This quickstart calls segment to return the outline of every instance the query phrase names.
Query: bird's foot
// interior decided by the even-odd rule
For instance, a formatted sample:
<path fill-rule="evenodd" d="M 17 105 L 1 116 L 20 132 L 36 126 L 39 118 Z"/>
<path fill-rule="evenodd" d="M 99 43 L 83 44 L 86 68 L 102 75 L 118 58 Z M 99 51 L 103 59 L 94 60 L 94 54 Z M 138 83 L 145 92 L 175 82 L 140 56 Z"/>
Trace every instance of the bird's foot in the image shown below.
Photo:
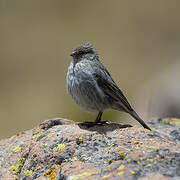
<path fill-rule="evenodd" d="M 107 121 L 101 121 L 99 122 L 86 122 L 78 123 L 78 125 L 85 126 L 89 128 L 95 126 L 102 126 L 110 123 Z"/>

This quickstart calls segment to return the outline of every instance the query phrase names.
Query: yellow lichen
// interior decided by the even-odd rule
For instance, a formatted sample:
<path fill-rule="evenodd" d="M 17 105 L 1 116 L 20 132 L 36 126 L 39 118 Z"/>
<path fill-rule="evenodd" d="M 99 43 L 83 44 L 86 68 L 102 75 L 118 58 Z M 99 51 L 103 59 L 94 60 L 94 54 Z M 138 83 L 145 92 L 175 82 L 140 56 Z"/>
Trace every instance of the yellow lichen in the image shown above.
<path fill-rule="evenodd" d="M 21 150 L 21 148 L 19 144 L 18 146 L 14 147 L 13 150 L 15 152 L 17 152 Z"/>
<path fill-rule="evenodd" d="M 158 153 L 155 158 L 155 159 L 159 159 L 160 157 L 160 155 Z"/>
<path fill-rule="evenodd" d="M 143 167 L 152 167 L 152 164 L 148 164 Z"/>
<path fill-rule="evenodd" d="M 108 146 L 114 146 L 114 143 L 109 143 Z"/>
<path fill-rule="evenodd" d="M 8 157 L 10 157 L 12 154 L 13 153 L 8 153 Z"/>
<path fill-rule="evenodd" d="M 19 179 L 17 175 L 12 175 L 15 180 L 18 180 Z"/>
<path fill-rule="evenodd" d="M 175 126 L 176 126 L 180 125 L 180 119 L 175 118 L 171 118 L 171 119 L 164 120 L 159 123 L 170 125 Z"/>
<path fill-rule="evenodd" d="M 148 158 L 147 160 L 151 162 L 153 162 L 155 160 Z"/>
<path fill-rule="evenodd" d="M 118 169 L 121 170 L 125 168 L 125 165 L 121 164 L 123 165 L 120 165 Z"/>
<path fill-rule="evenodd" d="M 110 152 L 109 148 L 105 148 L 105 152 L 108 153 Z"/>
<path fill-rule="evenodd" d="M 125 173 L 122 171 L 117 174 L 120 176 L 124 174 Z"/>
<path fill-rule="evenodd" d="M 127 160 L 127 162 L 131 162 L 132 161 L 129 157 Z"/>
<path fill-rule="evenodd" d="M 127 151 L 130 152 L 132 150 L 128 148 L 123 148 Z"/>
<path fill-rule="evenodd" d="M 82 179 L 89 176 L 94 175 L 100 173 L 98 172 L 84 172 L 84 173 L 76 175 L 75 177 L 71 178 L 71 180 L 77 180 Z"/>
<path fill-rule="evenodd" d="M 79 137 L 79 142 L 82 143 L 83 143 L 83 138 L 81 137 Z"/>
<path fill-rule="evenodd" d="M 141 147 L 147 148 L 149 146 L 142 144 Z"/>
<path fill-rule="evenodd" d="M 16 137 L 14 135 L 10 137 L 10 140 L 14 139 Z"/>
<path fill-rule="evenodd" d="M 159 149 L 158 148 L 157 146 L 149 146 L 149 148 L 151 148 L 155 150 Z"/>
<path fill-rule="evenodd" d="M 20 158 L 16 163 L 16 164 L 10 167 L 9 170 L 12 171 L 13 174 L 19 174 L 22 166 L 23 166 L 24 163 L 26 159 L 24 158 Z"/>
<path fill-rule="evenodd" d="M 146 152 L 150 153 L 151 152 L 154 150 L 146 150 Z"/>
<path fill-rule="evenodd" d="M 26 176 L 30 176 L 32 174 L 32 170 L 26 170 L 25 175 Z"/>
<path fill-rule="evenodd" d="M 104 175 L 103 178 L 105 179 L 110 177 L 111 176 L 112 176 L 111 172 L 110 174 Z"/>
<path fill-rule="evenodd" d="M 47 137 L 48 139 L 51 138 L 55 133 L 56 132 L 52 132 L 50 133 L 46 136 L 45 136 L 40 140 L 45 140 Z"/>
<path fill-rule="evenodd" d="M 138 141 L 134 141 L 134 144 L 139 144 L 139 142 Z"/>
<path fill-rule="evenodd" d="M 32 139 L 35 139 L 39 137 L 41 135 L 39 133 L 34 135 L 33 134 Z"/>
<path fill-rule="evenodd" d="M 43 146 L 47 146 L 49 144 L 45 143 L 42 143 Z"/>
<path fill-rule="evenodd" d="M 53 137 L 52 136 L 56 133 L 54 132 L 50 133 L 47 135 L 47 138 Z"/>
<path fill-rule="evenodd" d="M 14 142 L 9 145 L 11 149 L 13 146 Z"/>
<path fill-rule="evenodd" d="M 135 171 L 131 170 L 128 171 L 132 174 L 135 174 Z"/>
<path fill-rule="evenodd" d="M 61 151 L 62 150 L 67 146 L 64 144 L 60 144 L 56 147 L 56 151 Z"/>

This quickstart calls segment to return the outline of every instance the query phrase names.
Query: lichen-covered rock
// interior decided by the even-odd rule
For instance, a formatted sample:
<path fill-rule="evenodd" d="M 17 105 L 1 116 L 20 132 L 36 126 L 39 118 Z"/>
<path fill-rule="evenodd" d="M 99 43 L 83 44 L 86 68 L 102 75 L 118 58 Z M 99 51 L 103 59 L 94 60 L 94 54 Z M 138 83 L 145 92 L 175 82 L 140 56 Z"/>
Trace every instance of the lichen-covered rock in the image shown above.
<path fill-rule="evenodd" d="M 55 119 L 48 120 L 31 130 L 19 133 L 16 135 L 8 139 L 4 139 L 0 141 L 0 179 L 24 179 L 22 180 L 35 179 L 41 180 L 45 179 L 58 180 L 67 179 L 71 180 L 86 179 L 140 179 L 144 180 L 149 179 L 175 179 L 180 177 L 180 130 L 179 119 L 168 119 L 164 120 L 158 119 L 154 119 L 149 123 L 154 131 L 147 130 L 141 127 L 131 127 L 128 125 L 122 125 L 114 123 L 105 123 L 102 125 L 87 126 L 83 123 L 76 123 L 70 120 L 57 118 Z"/>

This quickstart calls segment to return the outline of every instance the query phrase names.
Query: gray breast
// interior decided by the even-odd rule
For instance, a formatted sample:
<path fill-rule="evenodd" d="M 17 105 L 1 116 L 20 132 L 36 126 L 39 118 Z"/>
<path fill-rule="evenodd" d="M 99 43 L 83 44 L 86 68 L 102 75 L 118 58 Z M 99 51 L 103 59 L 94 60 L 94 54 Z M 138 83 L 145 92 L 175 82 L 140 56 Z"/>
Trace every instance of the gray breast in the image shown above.
<path fill-rule="evenodd" d="M 89 112 L 94 112 L 103 111 L 103 110 L 108 108 L 106 104 L 106 98 L 104 94 L 98 86 L 95 80 L 93 79 L 92 72 L 93 71 L 92 66 L 89 66 L 89 64 L 78 62 L 74 67 L 74 65 L 72 61 L 68 69 L 67 76 L 67 90 L 70 95 L 77 105 L 78 105 L 85 110 Z"/>

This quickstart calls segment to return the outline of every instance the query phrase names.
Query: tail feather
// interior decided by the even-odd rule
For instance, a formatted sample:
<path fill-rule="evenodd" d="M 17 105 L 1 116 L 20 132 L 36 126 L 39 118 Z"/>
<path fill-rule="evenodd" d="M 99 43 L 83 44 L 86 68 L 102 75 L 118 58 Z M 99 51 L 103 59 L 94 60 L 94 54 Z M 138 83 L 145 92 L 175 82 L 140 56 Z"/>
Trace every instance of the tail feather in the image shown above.
<path fill-rule="evenodd" d="M 149 130 L 151 130 L 150 126 L 149 128 L 148 126 L 138 115 L 135 111 L 132 111 L 128 113 L 133 117 L 145 128 Z"/>
<path fill-rule="evenodd" d="M 120 104 L 121 103 L 115 104 L 114 102 L 112 109 L 118 110 L 121 111 L 128 113 L 134 118 L 145 128 L 149 130 L 151 130 L 150 126 L 149 128 L 148 126 L 138 115 L 131 107 L 127 107 L 123 104 L 122 103 Z"/>

